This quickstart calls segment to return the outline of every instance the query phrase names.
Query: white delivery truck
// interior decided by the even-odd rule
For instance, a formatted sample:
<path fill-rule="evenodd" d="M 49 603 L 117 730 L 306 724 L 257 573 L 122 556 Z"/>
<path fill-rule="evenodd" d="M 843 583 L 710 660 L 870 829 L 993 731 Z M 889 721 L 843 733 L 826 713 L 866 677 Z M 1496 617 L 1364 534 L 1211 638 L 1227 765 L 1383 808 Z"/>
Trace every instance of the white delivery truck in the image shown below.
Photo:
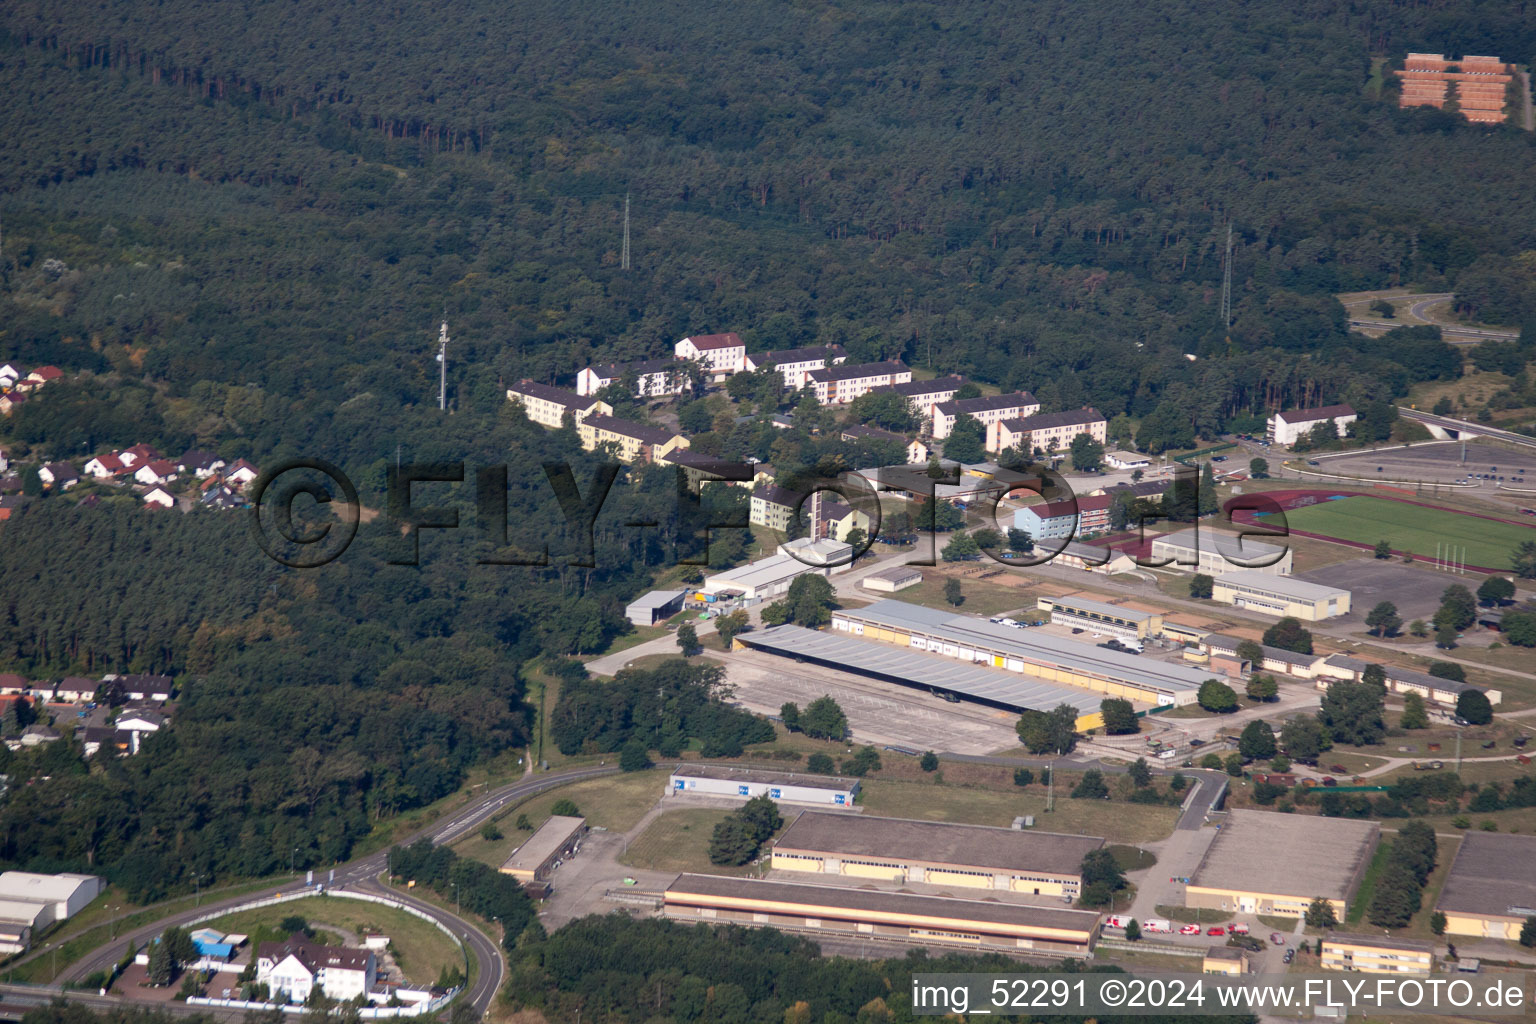
<path fill-rule="evenodd" d="M 1171 921 L 1167 919 L 1149 918 L 1141 925 L 1143 931 L 1147 933 L 1158 934 L 1171 934 L 1173 930 Z"/>

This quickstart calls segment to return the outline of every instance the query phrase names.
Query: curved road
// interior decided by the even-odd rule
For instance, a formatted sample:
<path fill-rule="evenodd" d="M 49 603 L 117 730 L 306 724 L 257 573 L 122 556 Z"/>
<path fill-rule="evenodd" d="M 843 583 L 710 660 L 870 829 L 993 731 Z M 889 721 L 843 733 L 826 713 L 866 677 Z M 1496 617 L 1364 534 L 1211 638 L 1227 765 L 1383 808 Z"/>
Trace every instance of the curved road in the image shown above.
<path fill-rule="evenodd" d="M 505 967 L 497 942 L 466 918 L 378 882 L 376 878 L 388 868 L 388 848 L 337 866 L 329 889 L 353 889 L 391 896 L 432 916 L 465 942 L 480 964 L 478 975 L 464 996 L 483 1015 L 505 977 Z M 572 782 L 619 772 L 616 765 L 573 769 L 536 776 L 528 776 L 471 801 L 448 817 L 403 839 L 399 845 L 407 845 L 428 836 L 434 844 L 451 843 L 512 803 Z M 123 958 L 130 942 L 140 947 L 168 927 L 270 896 L 304 890 L 304 885 L 291 880 L 266 889 L 219 901 L 166 917 L 122 935 L 71 965 L 57 980 L 76 984 L 97 970 L 108 970 Z M 35 987 L 3 986 L 8 1001 L 12 992 L 39 991 Z M 74 1000 L 86 994 L 88 1001 L 100 1003 L 103 997 L 71 991 L 66 997 Z M 131 1001 L 106 996 L 106 1003 L 119 1006 Z M 205 1012 L 209 1007 L 192 1007 Z"/>

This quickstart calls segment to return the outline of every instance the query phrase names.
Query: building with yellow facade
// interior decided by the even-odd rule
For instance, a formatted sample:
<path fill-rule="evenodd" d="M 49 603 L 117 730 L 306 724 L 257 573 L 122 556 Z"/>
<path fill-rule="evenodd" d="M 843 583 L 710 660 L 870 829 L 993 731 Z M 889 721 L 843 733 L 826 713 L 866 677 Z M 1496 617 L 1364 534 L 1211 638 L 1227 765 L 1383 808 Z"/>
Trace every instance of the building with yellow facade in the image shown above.
<path fill-rule="evenodd" d="M 1351 592 L 1344 589 L 1326 586 L 1287 576 L 1280 576 L 1256 570 L 1239 570 L 1225 573 L 1214 578 L 1212 600 L 1239 608 L 1279 617 L 1290 616 L 1306 621 L 1317 621 L 1348 614 L 1351 607 Z"/>
<path fill-rule="evenodd" d="M 601 445 L 611 445 L 618 459 L 626 463 L 664 461 L 666 456 L 675 450 L 689 447 L 688 439 L 671 431 L 606 415 L 595 414 L 587 416 L 576 427 L 584 448 L 590 451 Z"/>
<path fill-rule="evenodd" d="M 1060 597 L 1040 597 L 1037 601 L 1037 609 L 1050 613 L 1053 623 L 1088 629 L 1098 633 L 1123 639 L 1146 640 L 1160 635 L 1163 630 L 1163 617 L 1161 613 L 1141 610 L 1090 598 L 1083 595 L 1067 595 Z"/>
<path fill-rule="evenodd" d="M 1081 864 L 1085 855 L 1104 846 L 1103 838 L 949 823 L 808 811 L 800 815 L 774 844 L 770 865 L 775 870 L 905 884 L 918 884 L 1077 898 L 1081 882 Z"/>
<path fill-rule="evenodd" d="M 1517 940 L 1525 920 L 1536 915 L 1536 836 L 1477 832 L 1464 833 L 1435 909 L 1446 914 L 1446 935 Z"/>
<path fill-rule="evenodd" d="M 1202 958 L 1202 973 L 1222 975 L 1242 975 L 1247 973 L 1250 961 L 1248 951 L 1242 947 L 1232 946 L 1211 946 Z"/>
<path fill-rule="evenodd" d="M 823 936 L 905 943 L 941 949 L 955 946 L 1002 950 L 1029 950 L 1082 955 L 1090 952 L 1099 935 L 1100 917 L 1096 912 L 983 900 L 871 890 L 800 882 L 683 874 L 668 886 L 663 895 L 663 913 L 674 920 L 776 927 L 780 929 Z"/>
<path fill-rule="evenodd" d="M 563 425 L 565 414 L 570 413 L 577 424 L 591 414 L 612 415 L 614 410 L 610 405 L 591 396 L 583 396 L 568 390 L 525 380 L 507 390 L 508 400 L 519 404 L 530 421 L 551 429 L 558 429 Z"/>
<path fill-rule="evenodd" d="M 1237 809 L 1231 811 L 1186 886 L 1185 906 L 1239 913 L 1302 918 L 1313 900 L 1320 897 L 1332 904 L 1337 919 L 1342 921 L 1378 843 L 1380 827 L 1376 822 Z"/>
<path fill-rule="evenodd" d="M 1076 707 L 1096 706 L 1104 697 L 1120 697 L 1142 704 L 1182 706 L 1195 703 L 1200 685 L 1209 675 L 1180 665 L 1151 660 L 1034 630 L 1023 630 L 975 618 L 888 599 L 862 608 L 834 610 L 831 627 L 835 631 L 1035 677 L 1043 682 L 1089 691 L 1073 702 Z"/>
<path fill-rule="evenodd" d="M 1427 942 L 1378 936 L 1367 936 L 1331 933 L 1323 938 L 1320 965 L 1325 970 L 1352 971 L 1383 974 L 1407 973 L 1412 974 L 1427 974 L 1432 971 L 1433 953 L 1431 945 Z"/>

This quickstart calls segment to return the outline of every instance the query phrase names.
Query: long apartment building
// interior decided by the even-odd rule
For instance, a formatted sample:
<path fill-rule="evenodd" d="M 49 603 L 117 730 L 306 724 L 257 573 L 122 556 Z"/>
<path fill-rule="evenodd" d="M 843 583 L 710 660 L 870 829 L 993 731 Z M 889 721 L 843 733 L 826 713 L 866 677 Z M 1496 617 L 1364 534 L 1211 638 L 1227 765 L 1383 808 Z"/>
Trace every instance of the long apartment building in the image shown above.
<path fill-rule="evenodd" d="M 1010 448 L 1020 448 L 1025 451 L 1059 452 L 1068 449 L 1077 436 L 1085 434 L 1102 445 L 1107 439 L 1107 421 L 1100 412 L 1090 406 L 1081 409 L 1042 414 L 1028 414 L 999 420 L 989 425 L 986 446 L 989 451 L 1000 452 Z"/>
<path fill-rule="evenodd" d="M 912 378 L 911 370 L 900 360 L 860 364 L 843 364 L 807 372 L 807 382 L 814 388 L 818 401 L 824 405 L 848 403 L 876 388 L 910 382 Z"/>
<path fill-rule="evenodd" d="M 597 414 L 611 416 L 614 410 L 610 405 L 591 396 L 582 396 L 572 391 L 527 380 L 523 380 L 506 391 L 508 400 L 518 403 L 529 420 L 546 428 L 557 429 L 563 425 L 565 415 L 569 412 L 578 424 L 589 415 Z"/>
<path fill-rule="evenodd" d="M 925 422 L 932 421 L 935 405 L 953 400 L 956 392 L 968 382 L 964 378 L 955 374 L 921 381 L 916 380 L 877 389 L 883 391 L 888 390 L 906 397 L 911 412 Z"/>
<path fill-rule="evenodd" d="M 846 363 L 847 353 L 842 346 L 834 344 L 787 350 L 773 350 L 756 353 L 750 353 L 745 356 L 745 369 L 754 372 L 766 366 L 774 366 L 782 375 L 785 387 L 790 390 L 799 390 L 806 385 L 809 372 Z"/>
<path fill-rule="evenodd" d="M 772 847 L 771 868 L 779 870 L 894 883 L 1008 891 L 1036 895 L 1076 897 L 1081 887 L 1081 864 L 1085 855 L 1104 846 L 1103 838 L 952 823 L 808 811 L 797 817 Z"/>
<path fill-rule="evenodd" d="M 577 376 L 577 394 L 584 396 L 593 395 L 630 374 L 634 374 L 636 381 L 635 397 L 648 398 L 679 394 L 692 389 L 685 367 L 677 359 L 653 359 L 626 363 L 598 364 L 582 369 Z"/>
<path fill-rule="evenodd" d="M 595 450 L 599 445 L 608 444 L 614 446 L 618 458 L 625 463 L 664 461 L 667 455 L 680 448 L 687 448 L 689 443 L 687 438 L 668 430 L 610 416 L 597 414 L 588 416 L 578 424 L 577 431 L 585 450 Z"/>
<path fill-rule="evenodd" d="M 746 369 L 746 356 L 745 343 L 738 334 L 731 332 L 722 334 L 703 335 L 684 338 L 675 344 L 674 351 L 676 359 L 698 362 L 704 366 L 708 377 L 713 381 L 718 381 Z"/>
<path fill-rule="evenodd" d="M 886 598 L 864 608 L 835 610 L 831 624 L 834 631 L 1028 675 L 1044 681 L 1084 691 L 1080 708 L 1095 704 L 1105 696 L 1119 697 L 1143 704 L 1183 706 L 1195 702 L 1199 687 L 1209 674 L 1174 664 L 1160 662 L 1033 630 L 1020 630 L 964 615 L 958 615 Z"/>
<path fill-rule="evenodd" d="M 1040 408 L 1038 401 L 1029 392 L 1019 391 L 1000 395 L 948 401 L 936 404 L 933 409 L 932 424 L 932 434 L 935 440 L 941 440 L 949 436 L 961 414 L 975 419 L 989 432 L 994 424 L 1003 420 L 1034 415 Z"/>

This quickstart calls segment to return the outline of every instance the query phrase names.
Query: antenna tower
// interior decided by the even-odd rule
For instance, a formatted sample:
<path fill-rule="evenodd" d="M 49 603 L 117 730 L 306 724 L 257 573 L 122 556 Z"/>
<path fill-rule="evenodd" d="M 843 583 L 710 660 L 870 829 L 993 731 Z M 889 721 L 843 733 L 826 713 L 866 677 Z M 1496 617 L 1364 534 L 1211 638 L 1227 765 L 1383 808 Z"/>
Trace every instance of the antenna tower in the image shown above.
<path fill-rule="evenodd" d="M 630 194 L 626 191 L 623 230 L 623 236 L 621 260 L 621 269 L 627 271 L 631 269 L 630 244 Z"/>
<path fill-rule="evenodd" d="M 439 344 L 439 351 L 437 355 L 437 360 L 440 364 L 440 379 L 439 406 L 440 410 L 446 410 L 446 372 L 447 360 L 446 353 L 449 340 L 447 319 L 445 310 L 443 320 L 440 327 Z"/>
<path fill-rule="evenodd" d="M 1223 264 L 1223 284 L 1221 304 L 1221 314 L 1224 332 L 1229 335 L 1231 322 L 1232 242 L 1232 225 L 1229 220 Z"/>

